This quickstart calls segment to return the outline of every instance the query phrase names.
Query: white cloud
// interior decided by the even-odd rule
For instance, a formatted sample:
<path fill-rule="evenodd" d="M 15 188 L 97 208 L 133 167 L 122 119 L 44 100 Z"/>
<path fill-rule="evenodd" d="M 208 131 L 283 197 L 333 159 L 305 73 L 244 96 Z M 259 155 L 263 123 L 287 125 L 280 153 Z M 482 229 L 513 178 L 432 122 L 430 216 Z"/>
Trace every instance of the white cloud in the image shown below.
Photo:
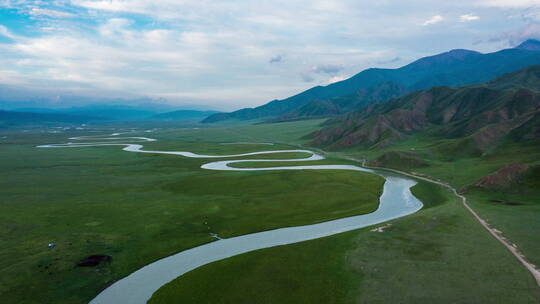
<path fill-rule="evenodd" d="M 334 74 L 344 69 L 344 66 L 340 64 L 320 64 L 322 65 L 318 65 L 311 68 L 312 72 L 320 74 L 320 73 L 333 74 Z"/>
<path fill-rule="evenodd" d="M 73 0 L 73 4 L 90 9 L 113 11 L 133 12 L 137 12 L 138 5 L 130 5 L 129 1 L 119 1 L 115 0 L 105 1 L 101 1 Z"/>
<path fill-rule="evenodd" d="M 490 39 L 494 42 L 498 42 L 501 41 L 512 47 L 517 45 L 528 39 L 540 39 L 540 23 L 532 23 L 524 26 L 517 30 L 501 33 Z"/>
<path fill-rule="evenodd" d="M 132 24 L 132 21 L 128 19 L 122 18 L 112 18 L 108 20 L 107 20 L 105 24 L 99 26 L 98 31 L 102 36 L 110 37 L 121 36 L 130 33 L 125 29 Z"/>
<path fill-rule="evenodd" d="M 479 3 L 482 6 L 494 7 L 505 8 L 526 8 L 540 5 L 540 0 L 486 0 Z"/>
<path fill-rule="evenodd" d="M 211 0 L 127 0 L 71 0 L 72 4 L 77 6 L 99 11 L 117 12 L 141 14 L 150 15 L 162 19 L 174 19 L 178 18 L 187 19 L 196 19 L 205 14 L 201 10 L 207 9 L 211 11 L 224 7 L 232 6 L 226 2 L 210 2 Z"/>
<path fill-rule="evenodd" d="M 75 15 L 67 12 L 55 10 L 40 8 L 35 7 L 30 9 L 29 14 L 33 16 L 44 16 L 56 18 L 71 18 L 77 16 Z"/>
<path fill-rule="evenodd" d="M 426 26 L 435 24 L 440 22 L 444 20 L 444 19 L 445 18 L 440 15 L 435 15 L 421 24 L 422 26 Z"/>
<path fill-rule="evenodd" d="M 461 15 L 459 18 L 460 22 L 466 22 L 478 20 L 480 19 L 480 17 L 472 14 L 464 14 L 466 15 Z"/>
<path fill-rule="evenodd" d="M 311 75 L 312 74 L 307 72 L 304 72 L 300 73 L 300 75 L 303 81 L 309 83 L 313 82 L 314 80 L 315 82 L 315 78 Z"/>
<path fill-rule="evenodd" d="M 348 78 L 344 76 L 333 76 L 335 77 L 331 77 L 328 81 L 327 84 L 331 84 L 337 82 L 342 81 Z"/>
<path fill-rule="evenodd" d="M 508 41 L 488 42 L 495 34 L 514 31 L 523 25 L 523 18 L 507 19 L 509 10 L 485 7 L 485 2 L 506 2 L 494 0 L 465 0 L 443 1 L 418 0 L 398 1 L 319 0 L 227 1 L 203 0 L 0 0 L 0 6 L 14 8 L 23 23 L 29 17 L 33 20 L 20 27 L 0 27 L 0 35 L 12 38 L 0 40 L 0 66 L 2 70 L 19 72 L 18 79 L 26 79 L 29 86 L 52 87 L 73 90 L 113 91 L 128 94 L 217 103 L 234 107 L 258 105 L 274 98 L 283 98 L 315 85 L 341 80 L 342 75 L 352 75 L 366 68 L 381 65 L 394 67 L 422 56 L 430 55 L 453 48 L 467 48 L 491 51 Z M 469 28 L 458 24 L 457 20 L 472 21 L 478 13 L 483 22 Z M 445 26 L 421 27 L 438 23 L 454 15 Z M 523 9 L 510 12 L 521 17 Z M 434 16 L 425 21 L 417 16 Z M 478 46 L 472 43 L 480 40 L 485 41 Z M 531 1 L 514 0 L 510 3 Z M 532 34 L 528 31 L 519 37 Z"/>
<path fill-rule="evenodd" d="M 1 25 L 0 26 L 0 35 L 3 36 L 10 38 L 15 38 L 15 37 L 5 26 Z"/>
<path fill-rule="evenodd" d="M 13 85 L 23 84 L 25 83 L 24 78 L 19 72 L 11 70 L 0 70 L 0 83 L 4 84 Z"/>

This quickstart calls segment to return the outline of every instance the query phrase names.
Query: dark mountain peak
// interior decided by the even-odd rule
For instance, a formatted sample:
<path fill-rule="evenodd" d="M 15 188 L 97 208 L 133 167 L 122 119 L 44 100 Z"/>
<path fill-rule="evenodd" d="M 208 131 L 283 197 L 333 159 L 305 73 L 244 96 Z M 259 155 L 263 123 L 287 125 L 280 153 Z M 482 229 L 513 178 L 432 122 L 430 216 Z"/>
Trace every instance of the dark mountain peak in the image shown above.
<path fill-rule="evenodd" d="M 455 58 L 462 58 L 469 55 L 477 55 L 482 53 L 476 51 L 464 49 L 453 49 L 445 53 L 440 54 L 440 55 L 444 55 Z"/>
<path fill-rule="evenodd" d="M 403 67 L 403 69 L 409 69 L 424 68 L 433 66 L 438 65 L 448 65 L 467 60 L 467 59 L 483 55 L 480 53 L 475 51 L 463 49 L 454 49 L 447 52 L 441 53 L 436 55 L 425 57 L 413 62 L 410 64 Z"/>
<path fill-rule="evenodd" d="M 519 49 L 533 51 L 540 51 L 540 40 L 530 39 L 525 41 L 516 47 L 516 49 Z"/>

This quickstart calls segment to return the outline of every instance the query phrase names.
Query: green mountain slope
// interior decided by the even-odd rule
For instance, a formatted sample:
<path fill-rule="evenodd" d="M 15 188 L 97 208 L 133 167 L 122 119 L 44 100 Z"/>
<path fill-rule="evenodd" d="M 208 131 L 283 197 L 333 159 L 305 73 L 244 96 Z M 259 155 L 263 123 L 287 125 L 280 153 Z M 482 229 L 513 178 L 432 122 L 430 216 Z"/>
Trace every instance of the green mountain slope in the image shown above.
<path fill-rule="evenodd" d="M 323 117 L 327 117 L 346 113 L 359 108 L 396 98 L 401 96 L 408 92 L 406 88 L 394 82 L 387 82 L 367 88 L 362 88 L 352 94 L 340 97 L 336 97 L 326 100 L 313 100 L 300 108 L 289 112 L 271 120 L 271 122 L 281 122 L 306 118 Z"/>
<path fill-rule="evenodd" d="M 526 88 L 537 91 L 540 91 L 540 69 L 538 69 L 538 66 L 531 66 L 503 75 L 484 84 L 488 87 L 495 89 L 520 88 Z"/>
<path fill-rule="evenodd" d="M 336 150 L 349 147 L 376 148 L 387 147 L 398 141 L 406 139 L 409 135 L 420 132 L 426 132 L 437 138 L 454 139 L 453 145 L 445 148 L 476 154 L 484 153 L 508 137 L 514 140 L 524 139 L 537 141 L 539 130 L 540 94 L 537 90 L 538 82 L 532 81 L 540 72 L 540 66 L 533 66 L 505 75 L 485 84 L 459 88 L 445 87 L 435 87 L 428 90 L 415 92 L 401 98 L 377 105 L 372 105 L 328 121 L 325 128 L 311 134 L 313 145 Z"/>

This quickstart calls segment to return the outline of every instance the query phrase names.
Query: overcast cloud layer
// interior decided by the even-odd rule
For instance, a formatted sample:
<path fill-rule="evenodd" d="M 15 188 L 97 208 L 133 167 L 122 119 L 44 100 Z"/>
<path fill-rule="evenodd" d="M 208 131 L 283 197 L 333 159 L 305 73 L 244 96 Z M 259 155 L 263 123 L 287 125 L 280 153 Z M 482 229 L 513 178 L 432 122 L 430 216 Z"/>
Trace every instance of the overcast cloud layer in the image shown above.
<path fill-rule="evenodd" d="M 259 105 L 273 99 L 284 98 L 316 85 L 323 85 L 344 79 L 368 67 L 398 67 L 420 57 L 458 48 L 465 48 L 488 52 L 512 46 L 528 38 L 540 38 L 540 0 L 465 0 L 443 1 L 420 0 L 400 1 L 382 0 L 374 1 L 352 0 L 225 1 L 191 0 L 64 0 L 34 1 L 0 0 L 0 85 L 57 95 L 70 94 L 92 96 L 166 98 L 170 104 L 204 104 L 226 110 Z"/>

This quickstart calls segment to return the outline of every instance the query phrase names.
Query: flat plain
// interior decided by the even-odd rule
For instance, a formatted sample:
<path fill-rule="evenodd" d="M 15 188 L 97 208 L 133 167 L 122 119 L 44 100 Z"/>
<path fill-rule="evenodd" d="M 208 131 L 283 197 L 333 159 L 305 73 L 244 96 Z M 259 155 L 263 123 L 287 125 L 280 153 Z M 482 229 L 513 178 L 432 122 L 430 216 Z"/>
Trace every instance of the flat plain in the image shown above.
<path fill-rule="evenodd" d="M 331 171 L 243 172 L 218 172 L 199 169 L 208 160 L 186 158 L 177 156 L 133 153 L 122 151 L 120 146 L 39 149 L 36 145 L 69 142 L 68 137 L 107 134 L 118 130 L 96 129 L 65 131 L 61 133 L 11 131 L 3 133 L 0 154 L 2 200 L 0 209 L 2 249 L 0 293 L 5 303 L 80 303 L 89 301 L 105 286 L 155 260 L 213 240 L 209 233 L 227 237 L 283 227 L 314 223 L 373 211 L 377 206 L 384 179 L 373 175 L 354 172 Z M 256 127 L 248 138 L 236 135 L 236 131 L 189 129 L 167 130 L 152 132 L 133 132 L 126 136 L 151 136 L 159 141 L 145 144 L 145 148 L 184 151 L 221 155 L 267 150 L 268 145 L 220 143 L 254 140 L 259 131 Z M 78 261 L 94 253 L 112 256 L 111 263 L 92 268 L 75 267 Z M 305 153 L 285 153 L 270 156 L 276 158 L 305 157 Z M 270 149 L 295 149 L 292 145 L 276 144 Z M 57 247 L 49 248 L 48 243 L 54 243 Z"/>
<path fill-rule="evenodd" d="M 6 245 L 0 249 L 2 278 L 0 292 L 7 303 L 43 303 L 83 303 L 91 299 L 102 289 L 146 264 L 180 251 L 213 241 L 210 232 L 227 237 L 282 227 L 314 223 L 374 211 L 384 182 L 381 177 L 355 172 L 323 171 L 219 172 L 199 169 L 208 160 L 166 155 L 131 153 L 122 151 L 120 146 L 37 149 L 36 145 L 68 142 L 69 137 L 107 134 L 123 131 L 131 132 L 120 136 L 148 136 L 159 140 L 144 144 L 146 149 L 169 150 L 221 155 L 280 149 L 296 149 L 307 143 L 303 136 L 317 128 L 321 121 L 312 120 L 267 125 L 225 126 L 213 128 L 166 128 L 146 132 L 144 128 L 102 128 L 54 133 L 39 131 L 3 131 L 0 155 L 2 197 L 0 234 Z M 209 264 L 184 275 L 161 288 L 151 299 L 151 303 L 311 303 L 315 302 L 338 303 L 427 303 L 538 303 L 540 292 L 529 273 L 471 217 L 453 194 L 444 188 L 427 182 L 421 182 L 411 190 L 426 206 L 416 214 L 384 224 L 307 242 L 256 251 Z M 526 202 L 518 208 L 488 204 L 489 200 L 502 194 L 477 191 L 466 194 L 472 206 L 497 227 L 502 227 L 532 260 L 536 261 L 538 246 L 529 238 L 536 222 L 535 192 L 523 190 L 504 197 Z M 407 141 L 398 146 L 405 150 L 413 149 L 431 152 L 430 166 L 418 168 L 390 166 L 437 177 L 459 188 L 506 161 L 500 156 L 493 156 L 493 163 L 482 162 L 474 169 L 464 165 L 479 160 L 466 158 L 444 161 L 445 154 L 433 154 L 428 141 L 416 142 Z M 358 164 L 344 158 L 373 159 L 380 155 L 367 151 L 327 152 L 329 158 L 309 164 Z M 94 268 L 74 267 L 78 261 L 91 254 L 110 254 L 112 262 Z M 301 161 L 264 164 L 249 162 L 233 165 L 240 167 L 303 165 Z M 303 158 L 308 154 L 297 152 L 267 155 L 263 158 Z M 459 173 L 449 166 L 464 167 Z M 48 248 L 47 243 L 55 243 L 56 247 Z M 522 189 L 535 189 L 533 184 Z M 256 155 L 241 159 L 257 159 Z M 383 227 L 380 233 L 371 230 Z"/>

